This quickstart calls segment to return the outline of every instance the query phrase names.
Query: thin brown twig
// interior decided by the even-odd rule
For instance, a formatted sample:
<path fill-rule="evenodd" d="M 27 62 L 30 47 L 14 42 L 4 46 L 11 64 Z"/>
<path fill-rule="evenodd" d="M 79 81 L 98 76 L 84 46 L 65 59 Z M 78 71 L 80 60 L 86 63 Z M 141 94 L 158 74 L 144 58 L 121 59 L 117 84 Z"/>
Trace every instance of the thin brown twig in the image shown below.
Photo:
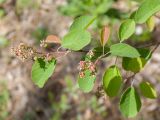
<path fill-rule="evenodd" d="M 154 53 L 156 49 L 160 46 L 160 43 L 159 43 L 152 49 L 151 53 Z"/>
<path fill-rule="evenodd" d="M 115 65 L 116 65 L 118 60 L 118 56 L 116 56 L 115 61 Z"/>
<path fill-rule="evenodd" d="M 56 60 L 58 60 L 63 57 L 67 56 L 71 51 L 67 50 L 69 51 L 66 51 L 64 55 L 56 58 Z"/>
<path fill-rule="evenodd" d="M 108 52 L 104 54 L 100 56 L 99 56 L 95 62 L 95 64 L 97 64 L 99 60 L 109 54 L 111 52 Z"/>

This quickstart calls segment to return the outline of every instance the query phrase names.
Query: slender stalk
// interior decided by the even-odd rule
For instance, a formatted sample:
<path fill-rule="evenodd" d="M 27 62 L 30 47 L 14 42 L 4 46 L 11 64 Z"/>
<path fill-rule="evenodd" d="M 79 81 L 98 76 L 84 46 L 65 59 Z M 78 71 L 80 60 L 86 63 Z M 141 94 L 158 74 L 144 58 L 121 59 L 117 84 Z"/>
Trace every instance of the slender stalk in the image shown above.
<path fill-rule="evenodd" d="M 107 52 L 106 54 L 99 56 L 95 62 L 95 64 L 97 64 L 99 60 L 109 54 L 111 52 Z"/>
<path fill-rule="evenodd" d="M 103 51 L 102 52 L 104 56 L 104 45 L 103 47 Z"/>

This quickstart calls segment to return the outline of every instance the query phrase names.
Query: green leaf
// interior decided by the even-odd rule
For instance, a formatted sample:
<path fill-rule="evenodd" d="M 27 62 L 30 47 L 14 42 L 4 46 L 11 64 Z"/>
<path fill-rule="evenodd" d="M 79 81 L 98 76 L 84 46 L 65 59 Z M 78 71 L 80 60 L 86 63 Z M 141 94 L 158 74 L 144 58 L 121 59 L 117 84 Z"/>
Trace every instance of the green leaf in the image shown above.
<path fill-rule="evenodd" d="M 56 65 L 56 61 L 57 60 L 53 59 L 52 60 L 47 62 L 40 58 L 38 58 L 34 63 L 32 67 L 32 79 L 35 84 L 39 87 L 42 88 L 46 82 L 53 73 Z"/>
<path fill-rule="evenodd" d="M 87 93 L 91 91 L 93 89 L 94 85 L 94 84 L 96 77 L 91 74 L 91 71 L 87 70 L 85 71 L 84 72 L 85 76 L 82 78 L 78 77 L 78 83 L 79 87 L 83 92 Z"/>
<path fill-rule="evenodd" d="M 62 40 L 62 47 L 69 49 L 74 50 L 76 51 L 81 49 L 90 43 L 91 39 L 91 37 L 90 33 L 84 30 L 76 30 L 69 32 L 67 35 L 66 34 Z"/>
<path fill-rule="evenodd" d="M 152 54 L 152 51 L 151 53 L 150 49 L 143 48 L 139 48 L 137 49 L 140 54 L 140 57 L 145 59 L 147 61 L 151 58 Z"/>
<path fill-rule="evenodd" d="M 139 58 L 128 58 L 124 57 L 122 61 L 122 65 L 125 70 L 134 72 L 135 73 L 140 72 L 138 71 L 142 70 L 146 63 L 146 60 L 143 58 L 137 57 Z"/>
<path fill-rule="evenodd" d="M 134 19 L 135 15 L 137 11 L 133 11 L 130 16 L 129 18 L 132 19 Z"/>
<path fill-rule="evenodd" d="M 143 58 L 137 57 L 139 58 L 128 58 L 124 57 L 122 61 L 122 65 L 125 70 L 134 72 L 135 73 L 140 72 L 138 71 L 142 70 L 146 63 L 146 60 Z"/>
<path fill-rule="evenodd" d="M 139 52 L 133 47 L 127 44 L 123 43 L 117 43 L 119 44 L 115 44 L 110 47 L 110 51 L 111 55 L 123 57 L 126 57 L 135 58 L 140 56 Z"/>
<path fill-rule="evenodd" d="M 154 16 L 150 17 L 146 22 L 146 24 L 150 32 L 152 32 L 154 30 L 155 26 L 155 20 Z"/>
<path fill-rule="evenodd" d="M 122 83 L 122 78 L 119 70 L 118 67 L 114 66 L 111 66 L 111 67 L 107 69 L 103 77 L 103 85 L 104 89 L 108 96 L 113 97 L 117 95 Z"/>
<path fill-rule="evenodd" d="M 135 31 L 135 21 L 132 19 L 128 19 L 122 23 L 119 29 L 119 37 L 121 41 L 121 42 L 129 38 Z"/>
<path fill-rule="evenodd" d="M 156 91 L 152 85 L 148 82 L 141 82 L 140 87 L 141 92 L 143 95 L 144 96 L 148 98 L 153 99 L 157 98 L 157 94 Z"/>
<path fill-rule="evenodd" d="M 144 1 L 139 8 L 136 13 L 134 17 L 134 18 L 136 22 L 136 23 L 140 23 L 140 24 L 144 23 L 153 15 L 157 12 L 160 11 L 160 0 L 144 0 Z"/>
<path fill-rule="evenodd" d="M 105 14 L 105 12 L 109 10 L 111 8 L 113 1 L 114 0 L 101 0 L 101 2 L 100 0 L 98 4 L 94 3 L 96 4 L 96 10 L 95 8 L 94 13 L 99 14 L 97 15 L 101 14 Z"/>
<path fill-rule="evenodd" d="M 134 72 L 135 73 L 136 73 L 143 69 L 148 60 L 150 59 L 151 55 L 151 54 L 150 50 L 146 49 L 138 49 L 138 53 L 139 52 L 141 56 L 136 58 L 130 58 L 124 57 L 122 60 L 122 65 L 125 70 Z"/>
<path fill-rule="evenodd" d="M 121 97 L 120 104 L 120 110 L 125 117 L 135 117 L 140 110 L 141 106 L 141 101 L 139 96 L 134 87 L 129 87 L 123 94 Z"/>
<path fill-rule="evenodd" d="M 90 24 L 92 24 L 96 18 L 95 16 L 83 16 L 79 17 L 76 19 L 75 20 L 71 26 L 70 29 L 70 31 L 79 30 L 83 30 L 88 28 Z"/>

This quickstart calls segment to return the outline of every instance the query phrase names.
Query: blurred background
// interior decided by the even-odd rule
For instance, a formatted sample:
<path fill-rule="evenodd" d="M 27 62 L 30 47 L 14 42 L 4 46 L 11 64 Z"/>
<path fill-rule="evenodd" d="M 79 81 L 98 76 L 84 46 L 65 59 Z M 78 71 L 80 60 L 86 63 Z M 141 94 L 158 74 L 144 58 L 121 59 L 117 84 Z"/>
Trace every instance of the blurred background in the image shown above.
<path fill-rule="evenodd" d="M 89 47 L 95 46 L 99 46 L 100 30 L 103 25 L 109 25 L 112 31 L 108 45 L 118 42 L 117 33 L 120 24 L 124 19 L 129 17 L 132 12 L 137 9 L 142 0 L 0 0 L 0 120 L 160 120 L 160 57 L 160 49 L 157 49 L 152 58 L 142 71 L 135 76 L 135 86 L 137 86 L 141 80 L 145 80 L 151 82 L 155 87 L 158 93 L 158 98 L 154 100 L 147 99 L 142 97 L 143 106 L 138 116 L 132 119 L 125 118 L 120 114 L 118 103 L 120 97 L 110 98 L 106 96 L 100 96 L 97 90 L 101 84 L 101 80 L 104 70 L 109 66 L 114 65 L 115 58 L 112 57 L 104 59 L 99 63 L 96 83 L 93 92 L 86 94 L 79 90 L 77 83 L 77 77 L 78 73 L 77 66 L 83 55 L 82 53 L 71 53 L 59 60 L 54 74 L 48 81 L 44 88 L 40 89 L 34 85 L 31 79 L 31 69 L 33 61 L 30 60 L 23 62 L 13 56 L 10 51 L 11 47 L 17 46 L 19 43 L 23 42 L 36 48 L 43 51 L 51 52 L 49 48 L 43 50 L 39 45 L 41 40 L 45 39 L 47 35 L 53 34 L 62 37 L 65 35 L 74 18 L 75 18 L 81 15 L 96 15 L 99 17 L 92 26 L 90 30 L 92 33 L 93 40 Z M 136 28 L 136 33 L 126 42 L 136 47 L 145 46 L 153 46 L 160 41 L 160 19 L 155 17 L 156 26 L 153 32 L 149 32 L 145 25 L 138 25 Z M 121 69 L 121 59 L 118 59 L 118 65 Z M 123 77 L 127 76 L 122 69 Z M 56 48 L 59 46 L 53 45 L 52 48 Z"/>

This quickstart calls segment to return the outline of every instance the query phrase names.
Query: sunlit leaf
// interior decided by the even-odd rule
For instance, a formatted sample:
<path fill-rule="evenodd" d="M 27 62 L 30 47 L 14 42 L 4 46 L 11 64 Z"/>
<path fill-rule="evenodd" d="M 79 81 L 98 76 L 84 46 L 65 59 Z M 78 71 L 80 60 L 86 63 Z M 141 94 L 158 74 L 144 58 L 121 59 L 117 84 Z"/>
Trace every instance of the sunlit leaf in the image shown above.
<path fill-rule="evenodd" d="M 127 44 L 123 43 L 117 43 L 119 44 L 115 44 L 110 47 L 110 51 L 111 55 L 123 57 L 126 57 L 135 58 L 140 56 L 139 52 L 133 47 Z"/>
<path fill-rule="evenodd" d="M 121 86 L 122 82 L 122 78 L 119 70 L 118 67 L 114 66 L 112 66 L 108 68 L 105 72 L 105 73 L 103 77 L 103 85 L 104 89 L 108 96 L 113 97 L 117 95 Z"/>
<path fill-rule="evenodd" d="M 157 98 L 157 94 L 156 91 L 152 85 L 148 82 L 142 82 L 141 81 L 140 88 L 142 95 L 148 98 L 154 99 Z"/>
<path fill-rule="evenodd" d="M 78 83 L 79 87 L 82 91 L 86 93 L 91 91 L 93 89 L 94 85 L 94 84 L 96 77 L 95 75 L 92 75 L 90 70 L 87 70 L 84 72 L 85 76 L 81 78 L 79 75 L 78 79 Z"/>
<path fill-rule="evenodd" d="M 50 61 L 48 61 L 48 62 L 40 58 L 38 58 L 34 63 L 32 67 L 32 79 L 35 84 L 39 87 L 42 88 L 49 78 L 53 73 L 56 65 L 56 61 L 57 60 L 53 59 Z"/>
<path fill-rule="evenodd" d="M 153 16 L 149 18 L 146 22 L 146 24 L 150 32 L 151 31 L 152 32 L 154 30 L 155 26 L 155 17 Z"/>
<path fill-rule="evenodd" d="M 84 30 L 75 30 L 70 32 L 66 35 L 65 35 L 62 41 L 62 47 L 69 49 L 74 50 L 76 51 L 81 49 L 90 43 L 91 39 L 91 37 L 90 33 Z"/>
<path fill-rule="evenodd" d="M 95 16 L 81 16 L 77 18 L 76 18 L 70 28 L 70 31 L 79 30 L 83 30 L 88 28 L 90 24 L 91 25 L 93 23 L 96 18 Z"/>
<path fill-rule="evenodd" d="M 132 19 L 128 19 L 122 23 L 119 29 L 119 37 L 121 41 L 121 42 L 129 38 L 135 31 L 135 21 Z"/>
<path fill-rule="evenodd" d="M 160 0 L 144 0 L 144 3 L 143 1 L 140 7 L 139 7 L 134 17 L 134 18 L 136 22 L 137 23 L 141 23 L 139 24 L 144 23 L 149 19 L 149 18 L 157 12 L 160 11 Z"/>

